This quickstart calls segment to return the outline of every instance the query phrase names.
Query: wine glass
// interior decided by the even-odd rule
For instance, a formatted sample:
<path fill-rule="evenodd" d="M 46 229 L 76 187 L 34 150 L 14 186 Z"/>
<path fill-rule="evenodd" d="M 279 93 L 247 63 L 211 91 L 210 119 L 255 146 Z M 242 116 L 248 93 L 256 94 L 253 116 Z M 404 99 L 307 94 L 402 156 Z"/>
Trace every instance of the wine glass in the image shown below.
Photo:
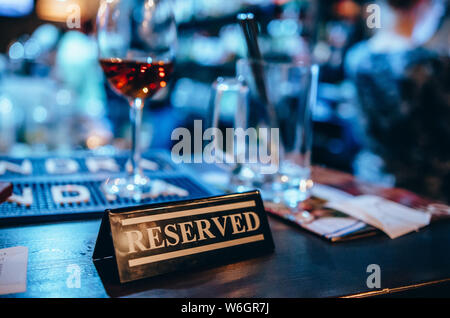
<path fill-rule="evenodd" d="M 177 40 L 177 31 L 171 4 L 171 0 L 103 0 L 100 5 L 97 16 L 96 31 L 100 63 L 109 84 L 115 92 L 126 98 L 130 107 L 130 119 L 132 127 L 131 136 L 131 153 L 130 160 L 131 166 L 126 177 L 105 180 L 103 184 L 103 190 L 110 194 L 134 199 L 139 202 L 143 194 L 151 192 L 152 186 L 151 180 L 143 174 L 140 164 L 141 155 L 140 142 L 140 134 L 143 108 L 146 99 L 149 99 L 168 84 L 168 80 L 173 70 Z"/>

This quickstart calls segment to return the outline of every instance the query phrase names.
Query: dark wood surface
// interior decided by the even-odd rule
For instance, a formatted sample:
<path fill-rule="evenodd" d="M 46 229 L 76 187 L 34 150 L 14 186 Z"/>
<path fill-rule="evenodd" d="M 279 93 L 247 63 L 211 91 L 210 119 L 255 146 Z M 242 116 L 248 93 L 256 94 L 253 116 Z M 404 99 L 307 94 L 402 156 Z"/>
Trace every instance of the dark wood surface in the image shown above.
<path fill-rule="evenodd" d="M 393 240 L 384 235 L 340 243 L 330 243 L 312 234 L 270 217 L 269 219 L 276 248 L 275 253 L 213 268 L 204 268 L 193 271 L 180 272 L 122 285 L 115 282 L 111 264 L 104 264 L 97 270 L 91 258 L 101 220 L 80 221 L 0 228 L 0 247 L 27 246 L 29 250 L 27 292 L 8 297 L 106 297 L 110 296 L 155 297 L 328 297 L 354 295 L 373 291 L 366 286 L 368 264 L 378 264 L 381 268 L 381 290 L 415 286 L 422 283 L 431 283 L 450 279 L 450 221 L 444 220 L 433 224 L 417 233 L 413 233 Z M 76 264 L 81 270 L 81 288 L 69 288 L 66 283 L 69 276 L 68 267 Z M 322 179 L 335 178 L 329 170 L 321 171 Z"/>

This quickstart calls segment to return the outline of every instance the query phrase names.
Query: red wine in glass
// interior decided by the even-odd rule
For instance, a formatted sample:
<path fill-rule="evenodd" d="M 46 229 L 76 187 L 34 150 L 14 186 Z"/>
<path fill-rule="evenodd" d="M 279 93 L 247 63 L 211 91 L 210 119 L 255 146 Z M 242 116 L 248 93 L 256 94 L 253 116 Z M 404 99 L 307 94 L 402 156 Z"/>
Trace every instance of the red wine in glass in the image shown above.
<path fill-rule="evenodd" d="M 100 64 L 106 77 L 108 80 L 112 88 L 119 94 L 124 95 L 130 98 L 140 98 L 144 99 L 152 97 L 155 94 L 162 88 L 166 87 L 169 79 L 173 71 L 173 63 L 161 61 L 150 63 L 113 58 L 109 59 L 100 59 Z"/>

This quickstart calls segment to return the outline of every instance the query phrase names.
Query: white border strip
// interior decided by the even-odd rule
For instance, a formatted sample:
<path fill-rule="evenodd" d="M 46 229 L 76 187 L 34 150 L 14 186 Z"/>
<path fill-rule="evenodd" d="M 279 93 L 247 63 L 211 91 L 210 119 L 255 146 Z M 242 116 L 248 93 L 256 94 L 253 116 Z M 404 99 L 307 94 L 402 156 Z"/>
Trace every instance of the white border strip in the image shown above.
<path fill-rule="evenodd" d="M 264 235 L 262 234 L 247 237 L 223 242 L 211 244 L 203 246 L 187 249 L 156 255 L 139 258 L 128 261 L 129 267 L 132 267 L 161 261 L 180 257 L 199 253 L 230 247 L 264 240 Z"/>
<path fill-rule="evenodd" d="M 122 226 L 151 222 L 189 216 L 212 213 L 217 212 L 228 210 L 243 208 L 252 207 L 256 206 L 255 200 L 250 200 L 252 201 L 247 201 L 208 207 L 186 210 L 178 212 L 172 212 L 154 215 L 131 218 L 121 220 Z"/>

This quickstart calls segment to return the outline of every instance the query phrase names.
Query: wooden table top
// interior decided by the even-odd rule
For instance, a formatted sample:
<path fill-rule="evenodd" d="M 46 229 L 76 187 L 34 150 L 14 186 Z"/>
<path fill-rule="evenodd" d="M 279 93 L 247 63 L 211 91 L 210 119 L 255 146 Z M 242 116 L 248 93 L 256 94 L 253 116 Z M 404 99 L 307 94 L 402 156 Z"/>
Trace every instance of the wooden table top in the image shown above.
<path fill-rule="evenodd" d="M 296 228 L 275 218 L 269 217 L 271 227 L 276 248 L 273 254 L 212 268 L 199 269 L 194 271 L 174 273 L 121 285 L 110 278 L 108 264 L 98 272 L 91 259 L 101 220 L 75 221 L 0 228 L 0 248 L 25 246 L 29 248 L 27 291 L 10 297 L 107 297 L 111 296 L 152 297 L 330 297 L 352 295 L 366 295 L 374 291 L 366 286 L 368 264 L 378 264 L 381 269 L 381 290 L 384 294 L 393 289 L 450 281 L 450 222 L 445 219 L 419 231 L 393 240 L 384 235 L 339 243 L 331 243 L 301 229 Z M 375 193 L 391 198 L 400 195 L 411 202 L 423 200 L 414 195 L 399 189 L 383 189 L 355 181 L 351 175 L 316 167 L 314 171 L 314 179 L 322 183 L 333 184 L 361 193 Z M 81 288 L 69 288 L 67 282 L 72 267 L 80 268 Z"/>

